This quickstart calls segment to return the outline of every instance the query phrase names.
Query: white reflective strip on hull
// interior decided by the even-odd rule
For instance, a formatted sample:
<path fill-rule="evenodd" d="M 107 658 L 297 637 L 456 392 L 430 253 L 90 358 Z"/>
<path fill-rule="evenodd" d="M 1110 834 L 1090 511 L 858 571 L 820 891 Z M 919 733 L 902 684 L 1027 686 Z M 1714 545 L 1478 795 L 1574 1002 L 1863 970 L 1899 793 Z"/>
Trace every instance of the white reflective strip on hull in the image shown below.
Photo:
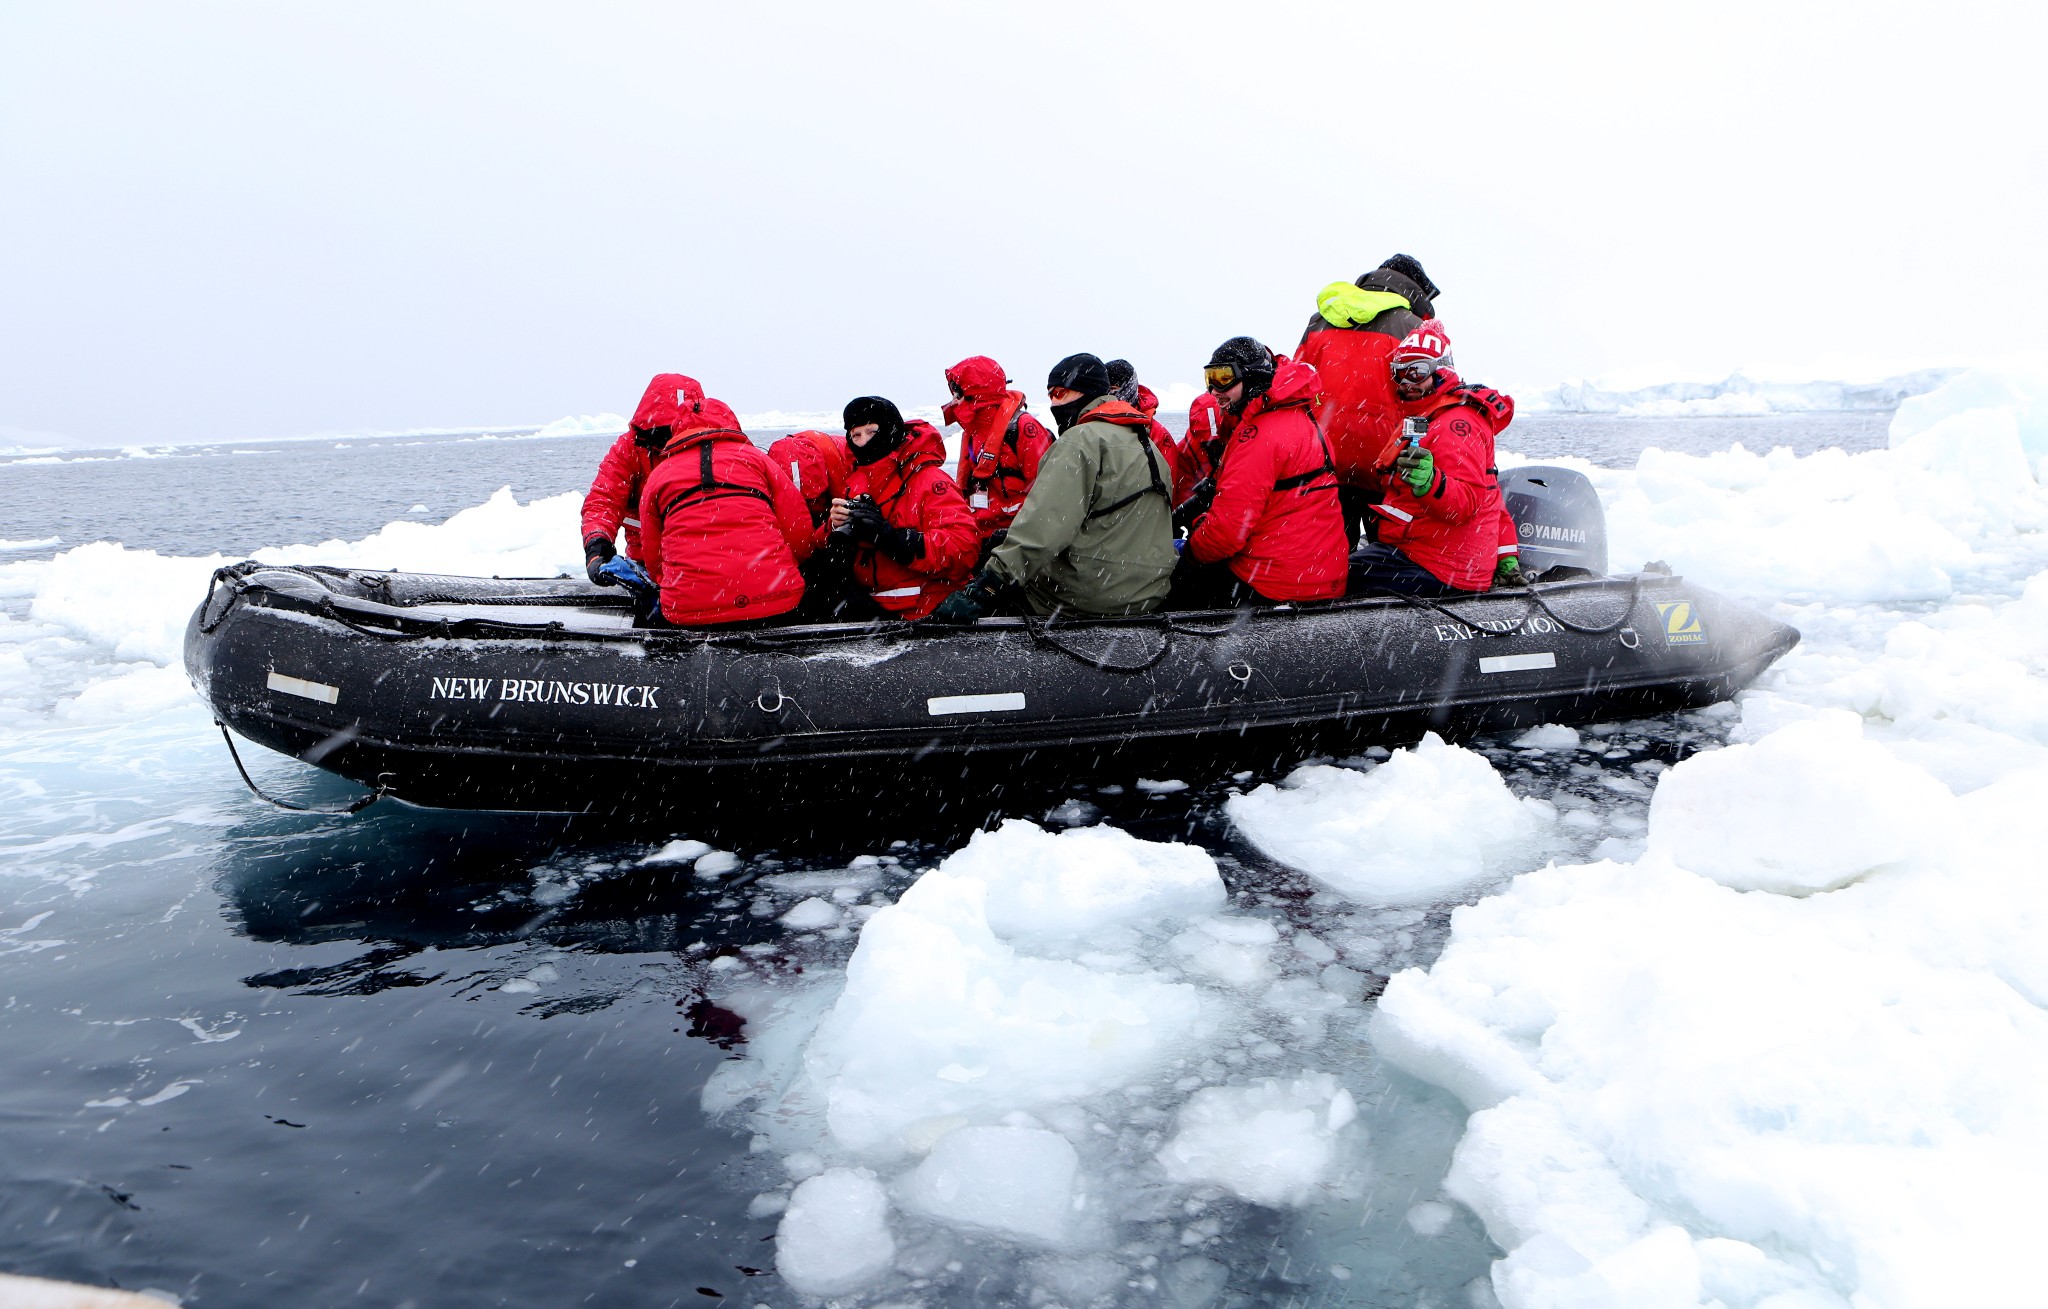
<path fill-rule="evenodd" d="M 331 685 L 284 675 L 273 671 L 268 674 L 266 682 L 267 689 L 281 692 L 329 704 L 338 703 L 339 688 Z"/>
<path fill-rule="evenodd" d="M 1482 657 L 1479 662 L 1479 669 L 1482 674 L 1486 674 L 1556 668 L 1555 654 L 1549 652 Z"/>
<path fill-rule="evenodd" d="M 965 713 L 1013 711 L 1026 708 L 1026 696 L 1020 692 L 936 697 L 927 698 L 928 715 L 936 716 Z"/>

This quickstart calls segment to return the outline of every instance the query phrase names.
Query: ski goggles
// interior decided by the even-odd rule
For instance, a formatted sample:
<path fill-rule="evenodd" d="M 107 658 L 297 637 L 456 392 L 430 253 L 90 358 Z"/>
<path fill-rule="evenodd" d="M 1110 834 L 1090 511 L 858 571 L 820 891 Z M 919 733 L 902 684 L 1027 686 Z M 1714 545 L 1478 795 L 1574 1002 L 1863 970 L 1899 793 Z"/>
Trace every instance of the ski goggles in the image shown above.
<path fill-rule="evenodd" d="M 1393 374 L 1396 380 L 1417 385 L 1427 384 L 1433 377 L 1437 367 L 1432 360 L 1411 360 L 1393 365 Z"/>
<path fill-rule="evenodd" d="M 1204 373 L 1207 389 L 1212 392 L 1221 392 L 1229 389 L 1244 379 L 1244 373 L 1237 366 L 1226 364 L 1205 367 Z"/>

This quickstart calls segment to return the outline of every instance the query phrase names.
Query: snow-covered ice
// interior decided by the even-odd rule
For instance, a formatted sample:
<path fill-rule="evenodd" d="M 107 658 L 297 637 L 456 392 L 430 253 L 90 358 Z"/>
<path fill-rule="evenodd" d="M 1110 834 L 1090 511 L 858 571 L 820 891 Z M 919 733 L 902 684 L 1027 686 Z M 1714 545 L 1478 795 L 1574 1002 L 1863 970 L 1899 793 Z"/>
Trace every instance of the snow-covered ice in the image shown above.
<path fill-rule="evenodd" d="M 804 1180 L 790 1197 L 777 1230 L 776 1268 L 792 1288 L 807 1295 L 834 1296 L 857 1290 L 890 1267 L 897 1251 L 887 1223 L 887 1197 L 880 1183 L 865 1169 L 835 1168 Z"/>
<path fill-rule="evenodd" d="M 1660 778 L 1641 857 L 1530 871 L 1497 895 L 1457 910 L 1442 957 L 1390 980 L 1371 1027 L 1382 1055 L 1451 1091 L 1475 1109 L 1446 1185 L 1506 1251 L 1491 1280 L 1507 1309 L 1570 1305 L 1883 1306 L 2021 1303 L 2039 1286 L 2033 1248 L 2048 1141 L 2038 1088 L 2048 1084 L 2048 886 L 2040 859 L 2048 824 L 2037 797 L 2048 778 L 2048 500 L 2041 488 L 2041 371 L 1967 372 L 1899 411 L 1890 449 L 1863 455 L 1645 457 L 1635 472 L 1601 475 L 1621 560 L 1648 555 L 1771 607 L 1807 639 L 1744 700 L 1733 746 L 1686 760 Z"/>
<path fill-rule="evenodd" d="M 1281 786 L 1266 784 L 1228 801 L 1227 811 L 1235 828 L 1266 855 L 1305 872 L 1339 893 L 1359 901 L 1400 904 L 1433 900 L 1488 877 L 1521 871 L 1539 860 L 1539 842 L 1554 815 L 1545 801 L 1515 798 L 1485 757 L 1430 734 L 1414 748 L 1399 750 L 1368 774 L 1320 764 L 1296 769 Z"/>

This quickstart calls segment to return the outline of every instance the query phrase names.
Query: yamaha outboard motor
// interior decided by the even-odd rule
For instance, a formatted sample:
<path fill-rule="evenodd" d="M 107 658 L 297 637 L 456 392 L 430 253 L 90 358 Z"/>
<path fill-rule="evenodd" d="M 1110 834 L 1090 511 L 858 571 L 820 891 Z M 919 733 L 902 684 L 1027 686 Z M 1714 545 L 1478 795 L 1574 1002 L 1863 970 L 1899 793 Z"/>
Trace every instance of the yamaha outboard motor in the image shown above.
<path fill-rule="evenodd" d="M 1536 581 L 1551 569 L 1562 567 L 1600 576 L 1608 571 L 1604 511 L 1594 487 L 1586 475 L 1563 466 L 1528 465 L 1502 471 L 1500 485 L 1508 512 L 1517 526 L 1522 575 Z M 1562 572 L 1548 581 L 1575 575 Z"/>

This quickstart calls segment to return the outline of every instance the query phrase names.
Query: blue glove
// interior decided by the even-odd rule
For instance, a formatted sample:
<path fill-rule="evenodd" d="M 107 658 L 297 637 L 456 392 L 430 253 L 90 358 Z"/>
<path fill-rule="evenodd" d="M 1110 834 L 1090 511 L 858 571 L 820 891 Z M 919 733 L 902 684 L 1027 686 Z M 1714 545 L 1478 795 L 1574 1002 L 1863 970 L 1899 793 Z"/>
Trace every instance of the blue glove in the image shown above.
<path fill-rule="evenodd" d="M 614 583 L 623 585 L 632 591 L 652 593 L 657 590 L 648 575 L 637 562 L 623 555 L 618 555 L 609 560 L 597 570 L 598 574 L 613 579 Z"/>

